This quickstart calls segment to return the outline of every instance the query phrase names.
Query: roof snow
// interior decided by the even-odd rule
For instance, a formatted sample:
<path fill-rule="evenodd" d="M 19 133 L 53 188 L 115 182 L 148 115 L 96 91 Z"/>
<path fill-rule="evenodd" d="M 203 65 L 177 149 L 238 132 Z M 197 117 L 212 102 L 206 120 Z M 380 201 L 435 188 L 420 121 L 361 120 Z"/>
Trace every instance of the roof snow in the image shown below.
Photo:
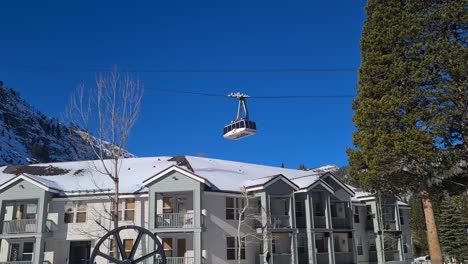
<path fill-rule="evenodd" d="M 320 179 L 320 177 L 337 166 L 331 165 L 307 171 L 283 168 L 225 160 L 188 156 L 160 156 L 162 157 L 128 158 L 122 160 L 119 170 L 120 184 L 120 193 L 139 193 L 147 191 L 144 181 L 172 166 L 178 166 L 190 171 L 213 184 L 212 189 L 217 190 L 239 192 L 243 186 L 247 187 L 264 184 L 276 175 L 282 175 L 290 180 L 301 189 L 305 189 Z M 103 164 L 99 160 L 89 161 L 65 162 L 16 166 L 0 167 L 0 184 L 5 182 L 18 175 L 24 175 L 52 188 L 61 191 L 62 195 L 111 192 L 113 188 L 113 182 L 106 174 Z M 106 167 L 110 167 L 112 160 L 105 160 Z M 352 187 L 353 191 L 357 189 Z"/>

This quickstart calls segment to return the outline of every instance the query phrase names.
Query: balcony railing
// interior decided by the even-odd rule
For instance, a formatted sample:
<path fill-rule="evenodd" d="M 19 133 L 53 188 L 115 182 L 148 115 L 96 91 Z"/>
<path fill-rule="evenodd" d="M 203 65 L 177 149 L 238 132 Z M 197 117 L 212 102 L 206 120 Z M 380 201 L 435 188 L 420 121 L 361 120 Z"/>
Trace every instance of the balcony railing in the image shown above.
<path fill-rule="evenodd" d="M 166 214 L 157 214 L 156 221 L 156 227 L 161 228 L 191 228 L 195 226 L 194 220 L 194 213 L 168 213 Z"/>
<path fill-rule="evenodd" d="M 326 217 L 324 216 L 314 216 L 314 228 L 326 228 Z"/>
<path fill-rule="evenodd" d="M 350 227 L 349 219 L 343 218 L 332 217 L 332 225 L 333 229 L 349 229 Z"/>
<path fill-rule="evenodd" d="M 32 261 L 1 261 L 0 264 L 32 264 Z"/>
<path fill-rule="evenodd" d="M 316 252 L 317 262 L 317 263 L 321 263 L 325 264 L 329 263 L 329 253 L 327 252 L 318 252 L 317 254 Z"/>
<path fill-rule="evenodd" d="M 194 257 L 166 257 L 166 263 L 169 264 L 195 264 L 195 260 Z"/>
<path fill-rule="evenodd" d="M 289 228 L 291 227 L 290 216 L 288 215 L 273 215 L 271 216 L 273 228 Z"/>
<path fill-rule="evenodd" d="M 351 252 L 335 252 L 335 262 L 336 264 L 340 264 L 353 263 L 353 253 Z"/>
<path fill-rule="evenodd" d="M 399 252 L 398 250 L 394 250 L 389 249 L 385 250 L 385 261 L 400 261 L 400 257 Z"/>
<path fill-rule="evenodd" d="M 10 220 L 4 221 L 3 228 L 3 233 L 6 234 L 14 234 L 29 233 L 33 233 L 37 232 L 37 220 L 35 219 L 23 219 L 19 220 Z"/>
<path fill-rule="evenodd" d="M 270 258 L 270 263 L 277 264 L 291 264 L 292 262 L 292 258 L 291 254 L 287 253 L 283 253 L 285 254 L 272 254 Z M 259 255 L 260 264 L 261 263 L 263 263 L 265 259 L 265 255 Z"/>
<path fill-rule="evenodd" d="M 396 230 L 396 221 L 394 220 L 384 220 L 384 230 Z"/>

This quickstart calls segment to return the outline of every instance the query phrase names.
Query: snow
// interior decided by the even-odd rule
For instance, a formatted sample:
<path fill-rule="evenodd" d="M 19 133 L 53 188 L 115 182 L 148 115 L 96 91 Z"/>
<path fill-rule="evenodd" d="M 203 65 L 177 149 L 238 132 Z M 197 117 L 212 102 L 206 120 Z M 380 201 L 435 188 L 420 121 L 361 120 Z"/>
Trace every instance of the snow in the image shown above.
<path fill-rule="evenodd" d="M 275 176 L 283 175 L 289 179 L 301 189 L 306 188 L 317 181 L 324 174 L 323 170 L 305 171 L 232 161 L 190 156 L 184 156 L 195 174 L 207 180 L 215 186 L 211 187 L 215 190 L 239 192 L 244 187 L 265 184 Z M 64 174 L 56 175 L 39 175 L 23 174 L 51 188 L 59 190 L 65 195 L 81 194 L 113 191 L 113 181 L 103 172 L 104 168 L 100 161 L 79 161 L 77 162 L 60 162 L 29 165 L 46 167 L 50 166 L 64 170 Z M 137 193 L 146 192 L 147 188 L 143 185 L 144 181 L 173 165 L 181 166 L 175 161 L 168 161 L 174 157 L 166 156 L 161 157 L 129 158 L 121 160 L 120 175 L 120 193 Z M 352 201 L 359 201 L 360 197 L 372 195 L 369 192 L 364 192 L 357 188 L 347 185 L 356 193 Z M 4 173 L 5 167 L 0 167 L 0 183 L 4 183 L 15 175 Z M 105 160 L 107 167 L 112 164 L 110 160 Z M 184 169 L 190 170 L 187 165 Z"/>
<path fill-rule="evenodd" d="M 269 180 L 267 177 L 281 174 L 290 179 L 293 178 L 310 175 L 312 172 L 306 171 L 298 170 L 246 163 L 216 159 L 187 156 L 186 157 L 194 170 L 194 173 L 208 180 L 216 186 L 219 190 L 234 191 L 239 191 L 241 186 L 248 184 L 251 184 L 252 181 L 261 178 L 265 178 L 254 182 L 253 186 Z"/>
<path fill-rule="evenodd" d="M 27 174 L 24 176 L 32 177 L 36 180 L 52 188 L 60 190 L 65 194 L 81 193 L 85 192 L 108 192 L 113 190 L 113 182 L 107 175 L 103 174 L 103 167 L 100 161 L 81 161 L 77 162 L 64 162 L 28 165 L 31 166 L 51 166 L 69 170 L 64 174 L 52 176 L 48 175 L 33 175 Z M 167 161 L 170 157 L 154 157 L 150 158 L 130 158 L 122 160 L 120 171 L 120 182 L 119 187 L 121 193 L 132 193 L 144 191 L 146 187 L 141 183 L 146 179 L 169 167 L 176 163 Z M 12 178 L 14 175 L 2 173 L 6 167 L 0 167 L 0 181 L 4 182 Z M 108 159 L 105 164 L 112 165 Z"/>
<path fill-rule="evenodd" d="M 309 187 L 309 186 L 319 180 L 321 174 L 316 173 L 312 174 L 311 175 L 309 171 L 309 175 L 295 178 L 292 179 L 293 182 L 301 189 Z"/>

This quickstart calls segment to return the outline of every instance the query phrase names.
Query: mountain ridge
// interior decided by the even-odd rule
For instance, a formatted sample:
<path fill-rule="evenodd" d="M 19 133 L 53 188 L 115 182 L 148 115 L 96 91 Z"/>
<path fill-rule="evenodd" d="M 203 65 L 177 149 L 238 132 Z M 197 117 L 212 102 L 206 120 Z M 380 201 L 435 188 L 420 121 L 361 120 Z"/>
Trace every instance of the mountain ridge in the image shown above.
<path fill-rule="evenodd" d="M 7 87 L 0 80 L 0 166 L 50 162 L 73 161 L 97 159 L 91 148 L 82 137 L 84 132 L 73 126 L 64 124 L 56 118 L 47 116 L 40 111 L 36 109 L 23 99 L 18 92 L 11 88 Z M 106 144 L 104 152 L 111 152 L 112 148 L 111 144 Z M 135 157 L 130 153 L 124 150 L 124 157 Z"/>

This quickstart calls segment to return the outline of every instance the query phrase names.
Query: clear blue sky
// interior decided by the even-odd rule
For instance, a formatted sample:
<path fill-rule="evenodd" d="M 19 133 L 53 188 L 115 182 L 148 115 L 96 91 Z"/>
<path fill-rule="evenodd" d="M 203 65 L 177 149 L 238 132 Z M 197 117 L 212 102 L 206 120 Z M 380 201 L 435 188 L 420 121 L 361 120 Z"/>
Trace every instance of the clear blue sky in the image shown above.
<path fill-rule="evenodd" d="M 116 65 L 125 69 L 214 70 L 297 68 L 358 68 L 360 64 L 359 42 L 364 18 L 365 0 L 295 1 L 45 1 L 19 1 L 3 1 L 0 5 L 0 79 L 7 85 L 18 90 L 27 101 L 48 115 L 59 117 L 66 107 L 69 95 L 80 81 L 92 82 L 95 70 Z M 215 98 L 163 93 L 150 89 L 155 88 L 173 89 L 226 94 L 232 91 L 240 91 L 253 95 L 318 95 L 355 94 L 357 71 L 342 72 L 208 73 L 139 73 L 140 78 L 146 86 L 146 90 L 142 112 L 128 145 L 129 150 L 139 156 L 188 154 L 195 155 L 202 153 L 209 157 L 280 166 L 283 161 L 287 167 L 296 168 L 302 163 L 310 167 L 332 164 L 347 165 L 346 148 L 351 146 L 352 118 L 351 99 L 248 100 L 252 120 L 257 121 L 258 135 L 239 141 L 227 141 L 222 138 L 222 127 L 235 118 L 237 102 L 232 99 Z"/>

